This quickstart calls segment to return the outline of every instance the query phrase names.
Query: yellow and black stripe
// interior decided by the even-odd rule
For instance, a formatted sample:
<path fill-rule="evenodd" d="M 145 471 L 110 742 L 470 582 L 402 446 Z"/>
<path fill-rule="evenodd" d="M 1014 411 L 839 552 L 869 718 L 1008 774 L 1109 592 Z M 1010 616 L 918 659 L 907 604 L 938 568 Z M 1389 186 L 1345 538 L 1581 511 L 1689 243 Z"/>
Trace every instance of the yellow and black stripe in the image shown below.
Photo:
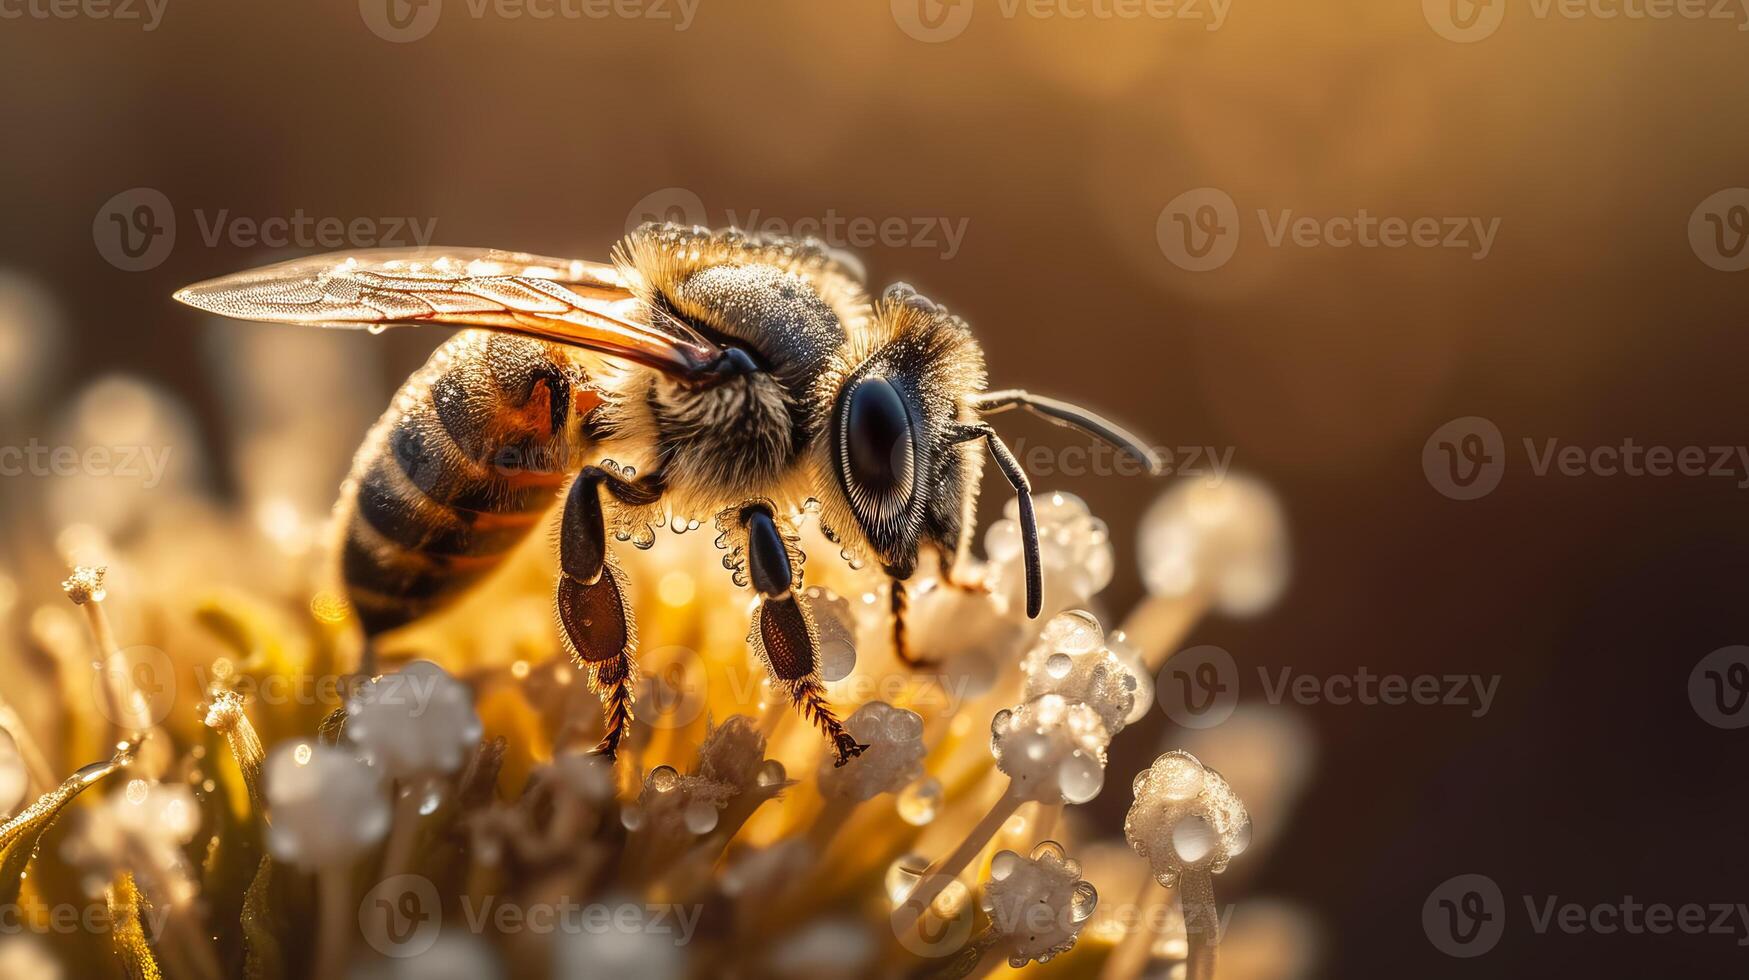
<path fill-rule="evenodd" d="M 551 509 L 569 474 L 577 469 L 583 417 L 598 404 L 573 350 L 542 341 L 495 332 L 464 331 L 443 345 L 403 387 L 356 459 L 343 504 L 342 577 L 368 636 L 410 622 L 448 600 L 498 566 Z"/>

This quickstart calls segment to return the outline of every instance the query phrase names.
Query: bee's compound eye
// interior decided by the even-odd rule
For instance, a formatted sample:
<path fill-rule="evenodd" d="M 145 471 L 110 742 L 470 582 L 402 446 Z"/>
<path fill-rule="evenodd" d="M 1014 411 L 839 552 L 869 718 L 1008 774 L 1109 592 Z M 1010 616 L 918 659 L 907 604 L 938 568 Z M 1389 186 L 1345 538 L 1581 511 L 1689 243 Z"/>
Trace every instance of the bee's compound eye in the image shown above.
<path fill-rule="evenodd" d="M 892 384 L 883 378 L 867 378 L 856 383 L 850 395 L 845 424 L 844 452 L 848 478 L 854 489 L 879 496 L 885 502 L 902 503 L 908 495 L 913 470 L 914 442 L 910 415 L 902 397 Z"/>

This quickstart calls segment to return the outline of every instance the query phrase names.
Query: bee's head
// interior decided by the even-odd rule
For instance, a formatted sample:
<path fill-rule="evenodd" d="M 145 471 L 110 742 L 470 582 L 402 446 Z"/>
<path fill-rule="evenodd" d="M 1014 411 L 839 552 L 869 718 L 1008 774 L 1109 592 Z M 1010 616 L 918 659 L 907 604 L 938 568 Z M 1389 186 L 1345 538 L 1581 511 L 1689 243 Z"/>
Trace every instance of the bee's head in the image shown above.
<path fill-rule="evenodd" d="M 823 524 L 838 538 L 853 526 L 886 572 L 907 579 L 915 568 L 920 545 L 926 541 L 952 552 L 975 497 L 982 456 L 952 439 L 962 420 L 962 396 L 983 388 L 983 354 L 960 320 L 902 284 L 889 288 L 875 308 L 868 335 L 845 350 L 840 368 L 822 378 L 816 394 L 832 406 L 825 434 L 822 482 Z"/>

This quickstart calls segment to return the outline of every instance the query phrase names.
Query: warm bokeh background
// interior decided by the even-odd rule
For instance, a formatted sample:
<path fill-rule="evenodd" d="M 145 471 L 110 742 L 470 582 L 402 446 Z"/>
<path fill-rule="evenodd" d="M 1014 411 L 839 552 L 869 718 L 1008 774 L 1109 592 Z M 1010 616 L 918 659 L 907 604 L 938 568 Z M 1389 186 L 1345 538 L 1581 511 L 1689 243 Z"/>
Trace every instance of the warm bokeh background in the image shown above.
<path fill-rule="evenodd" d="M 1522 895 L 1585 902 L 1739 902 L 1749 874 L 1740 825 L 1745 734 L 1708 727 L 1688 703 L 1689 671 L 1709 650 L 1748 639 L 1749 522 L 1739 478 L 1533 477 L 1522 440 L 1708 447 L 1744 442 L 1747 273 L 1719 272 L 1699 260 L 1686 230 L 1699 201 L 1749 180 L 1749 37 L 1736 21 L 1538 18 L 1516 3 L 1494 36 L 1464 45 L 1439 36 L 1419 0 L 1235 0 L 1224 22 L 1004 17 L 1000 0 L 978 0 L 963 34 L 935 44 L 908 36 L 887 3 L 703 0 L 686 31 L 660 19 L 508 20 L 450 1 L 429 37 L 389 44 L 348 0 L 276 5 L 170 0 L 160 25 L 24 18 L 1 21 L 0 267 L 40 285 L 62 321 L 49 387 L 124 369 L 188 400 L 208 452 L 225 452 L 224 348 L 207 321 L 167 299 L 175 286 L 299 252 L 203 243 L 199 221 L 217 216 L 435 219 L 437 241 L 598 257 L 653 192 L 683 188 L 717 225 L 752 212 L 786 221 L 826 215 L 964 222 L 963 244 L 862 248 L 873 281 L 907 279 L 965 314 L 985 340 L 996 381 L 1088 400 L 1171 446 L 1232 447 L 1235 464 L 1277 486 L 1295 528 L 1296 581 L 1266 618 L 1212 623 L 1194 638 L 1230 649 L 1257 699 L 1256 669 L 1501 675 L 1493 711 L 1475 719 L 1462 707 L 1308 706 L 1318 768 L 1280 843 L 1240 892 L 1285 896 L 1318 915 L 1325 976 L 1716 975 L 1743 962 L 1736 936 L 1534 935 Z M 1255 214 L 1354 215 L 1499 218 L 1493 250 L 1268 247 Z M 1493 876 L 1508 897 L 1506 939 L 1482 960 L 1447 959 L 1424 936 L 1420 909 L 1431 888 L 1465 871 Z M 1504 434 L 1510 460 L 1498 491 L 1474 503 L 1446 499 L 1422 475 L 1422 444 L 1449 418 L 1488 417 Z M 1208 185 L 1237 201 L 1242 233 L 1232 261 L 1193 273 L 1170 263 L 1155 235 L 1162 208 L 1184 191 Z M 142 186 L 163 192 L 177 215 L 175 247 L 154 269 L 119 271 L 94 242 L 94 218 L 115 194 Z M 1040 480 L 1082 494 L 1127 543 L 1156 487 L 1134 476 Z M 430 349 L 431 337 L 338 335 L 382 398 Z M 1176 737 L 1160 714 L 1115 744 L 1113 773 L 1133 772 Z M 288 478 L 331 487 L 347 462 L 342 454 L 284 465 Z M 1014 418 L 1009 437 L 1065 446 L 1070 435 Z M 347 413 L 327 421 L 350 444 L 369 419 Z M 1114 608 L 1140 595 L 1138 574 L 1122 568 Z M 13 416 L 6 429 L 30 435 L 43 420 Z"/>

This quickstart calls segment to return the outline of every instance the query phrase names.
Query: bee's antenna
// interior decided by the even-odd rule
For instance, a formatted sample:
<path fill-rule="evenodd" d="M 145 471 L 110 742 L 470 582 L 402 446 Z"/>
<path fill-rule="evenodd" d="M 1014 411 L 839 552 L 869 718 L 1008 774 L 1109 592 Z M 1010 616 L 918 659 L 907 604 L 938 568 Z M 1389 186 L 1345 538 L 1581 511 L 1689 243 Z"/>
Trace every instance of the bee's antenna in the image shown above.
<path fill-rule="evenodd" d="M 1016 407 L 1024 408 L 1056 424 L 1077 429 L 1092 435 L 1131 457 L 1146 468 L 1150 475 L 1161 475 L 1163 464 L 1157 452 L 1137 436 L 1120 426 L 1086 409 L 1064 401 L 1036 395 L 1020 389 L 985 392 L 968 396 L 964 401 L 968 406 L 984 414 L 992 414 Z"/>
<path fill-rule="evenodd" d="M 949 435 L 949 441 L 956 443 L 980 439 L 985 441 L 1003 474 L 1017 493 L 1026 583 L 1028 618 L 1037 618 L 1042 608 L 1042 576 L 1036 519 L 1029 481 L 1017 458 L 986 422 L 959 423 Z"/>

